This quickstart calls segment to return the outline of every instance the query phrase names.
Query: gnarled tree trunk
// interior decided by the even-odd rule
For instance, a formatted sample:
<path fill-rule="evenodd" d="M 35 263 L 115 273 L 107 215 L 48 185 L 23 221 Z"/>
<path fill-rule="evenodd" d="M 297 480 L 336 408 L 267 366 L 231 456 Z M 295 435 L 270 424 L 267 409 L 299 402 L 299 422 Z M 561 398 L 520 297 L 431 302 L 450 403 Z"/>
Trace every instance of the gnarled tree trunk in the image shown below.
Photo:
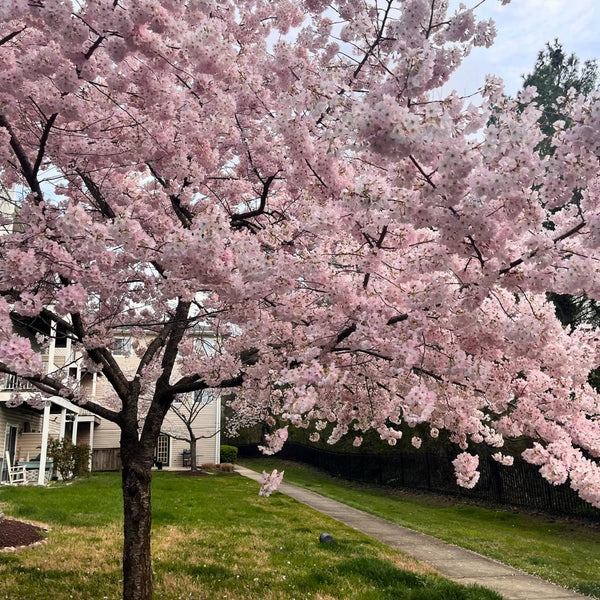
<path fill-rule="evenodd" d="M 151 551 L 151 480 L 152 450 L 141 448 L 137 438 L 137 434 L 133 434 L 134 439 L 127 439 L 132 436 L 123 432 L 121 443 L 122 473 L 122 487 L 124 506 L 123 584 L 123 600 L 151 600 L 153 595 Z"/>

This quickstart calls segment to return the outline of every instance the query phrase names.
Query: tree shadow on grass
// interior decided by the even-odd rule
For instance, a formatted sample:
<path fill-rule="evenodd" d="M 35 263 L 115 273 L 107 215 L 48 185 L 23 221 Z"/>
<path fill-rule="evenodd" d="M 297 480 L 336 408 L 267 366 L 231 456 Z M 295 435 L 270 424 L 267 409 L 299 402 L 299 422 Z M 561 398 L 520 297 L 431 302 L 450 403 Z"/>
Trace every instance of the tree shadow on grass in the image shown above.
<path fill-rule="evenodd" d="M 501 596 L 494 592 L 478 586 L 461 586 L 440 577 L 416 574 L 399 568 L 383 559 L 358 557 L 344 560 L 328 571 L 318 569 L 296 582 L 300 589 L 309 590 L 325 586 L 331 589 L 335 585 L 366 586 L 360 600 L 502 600 Z"/>
<path fill-rule="evenodd" d="M 34 598 L 52 598 L 58 600 L 68 599 L 79 600 L 87 600 L 91 598 L 96 598 L 100 590 L 105 597 L 119 597 L 121 592 L 121 584 L 122 576 L 120 568 L 89 573 L 65 569 L 30 567 L 8 560 L 2 562 L 10 564 L 10 575 L 17 575 L 17 580 L 10 584 L 9 593 L 6 597 L 12 600 L 30 600 Z M 4 586 L 0 582 L 0 598 L 5 593 Z"/>

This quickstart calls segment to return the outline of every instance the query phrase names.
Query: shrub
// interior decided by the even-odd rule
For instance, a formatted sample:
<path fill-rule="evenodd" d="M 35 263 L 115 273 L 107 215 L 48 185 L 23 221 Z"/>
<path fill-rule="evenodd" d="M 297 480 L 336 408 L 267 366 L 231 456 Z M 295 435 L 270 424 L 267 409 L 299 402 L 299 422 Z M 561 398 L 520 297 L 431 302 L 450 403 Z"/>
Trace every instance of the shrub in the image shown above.
<path fill-rule="evenodd" d="M 235 463 L 237 459 L 238 452 L 238 448 L 234 446 L 225 445 L 221 445 L 220 448 L 221 463 Z"/>
<path fill-rule="evenodd" d="M 231 463 L 220 463 L 218 466 L 219 471 L 224 472 L 233 472 L 234 470 L 234 465 Z"/>
<path fill-rule="evenodd" d="M 89 473 L 89 463 L 90 449 L 87 444 L 74 444 L 68 439 L 59 440 L 53 439 L 48 444 L 48 455 L 53 461 L 53 466 L 63 480 L 69 480 Z"/>

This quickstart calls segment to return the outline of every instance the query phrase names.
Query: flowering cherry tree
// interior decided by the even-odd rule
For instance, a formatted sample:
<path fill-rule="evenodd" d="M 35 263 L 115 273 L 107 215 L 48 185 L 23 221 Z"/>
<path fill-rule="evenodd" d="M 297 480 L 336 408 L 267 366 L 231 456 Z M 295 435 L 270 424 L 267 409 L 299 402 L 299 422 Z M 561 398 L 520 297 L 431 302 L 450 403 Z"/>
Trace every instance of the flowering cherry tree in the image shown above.
<path fill-rule="evenodd" d="M 0 13 L 0 161 L 3 185 L 17 189 L 16 214 L 2 218 L 0 242 L 0 371 L 24 376 L 41 394 L 58 394 L 120 425 L 124 511 L 124 599 L 146 600 L 152 597 L 150 475 L 153 448 L 165 414 L 176 396 L 209 388 L 236 388 L 235 408 L 243 422 L 279 420 L 310 428 L 314 440 L 334 421 L 330 443 L 350 432 L 358 445 L 369 428 L 394 445 L 404 424 L 429 423 L 432 437 L 444 428 L 463 452 L 455 462 L 458 481 L 469 487 L 477 482 L 477 460 L 468 453 L 470 442 L 493 445 L 499 462 L 511 463 L 501 451 L 505 437 L 528 436 L 533 446 L 523 454 L 552 483 L 568 482 L 585 500 L 600 506 L 600 430 L 598 398 L 586 381 L 589 370 L 598 365 L 598 339 L 593 329 L 562 330 L 544 293 L 585 294 L 598 300 L 600 98 L 568 96 L 562 101 L 571 127 L 556 122 L 552 157 L 541 158 L 534 150 L 541 139 L 534 89 L 527 87 L 515 101 L 502 96 L 502 81 L 487 77 L 478 103 L 438 91 L 473 47 L 492 44 L 495 28 L 462 5 L 452 14 L 444 0 L 277 0 L 81 0 L 77 2 L 3 0 Z M 111 399 L 89 398 L 73 381 L 41 369 L 46 336 L 26 337 L 14 323 L 37 316 L 59 325 L 89 369 L 101 372 L 115 392 Z M 110 351 L 114 335 L 126 329 L 140 361 L 135 374 L 123 373 Z M 218 352 L 207 356 L 194 341 L 198 328 L 210 328 L 220 341 Z M 279 428 L 268 440 L 275 448 L 285 441 L 287 430 Z M 582 201 L 571 203 L 576 188 Z"/>

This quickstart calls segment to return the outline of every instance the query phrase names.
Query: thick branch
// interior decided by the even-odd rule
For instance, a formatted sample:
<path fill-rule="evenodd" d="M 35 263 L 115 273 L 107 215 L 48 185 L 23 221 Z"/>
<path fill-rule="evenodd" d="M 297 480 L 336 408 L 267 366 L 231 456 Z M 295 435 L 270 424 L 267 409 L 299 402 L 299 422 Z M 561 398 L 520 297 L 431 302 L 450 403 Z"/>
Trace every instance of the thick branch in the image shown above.
<path fill-rule="evenodd" d="M 40 143 L 37 157 L 33 169 L 32 176 L 37 179 L 37 177 L 44 155 L 48 138 L 52 127 L 59 113 L 53 113 L 47 120 L 43 130 L 42 135 L 40 139 Z"/>
<path fill-rule="evenodd" d="M 347 338 L 356 331 L 357 327 L 356 323 L 353 323 L 347 327 L 340 332 L 337 336 L 334 344 L 331 349 L 335 349 L 337 345 Z M 409 316 L 408 314 L 402 314 L 391 318 L 385 323 L 388 325 L 393 325 L 400 322 L 407 320 Z"/>
<path fill-rule="evenodd" d="M 172 329 L 172 324 L 169 323 L 165 325 L 157 336 L 153 338 L 141 359 L 136 372 L 136 376 L 140 376 L 144 368 L 152 361 L 154 357 L 164 345 Z"/>
<path fill-rule="evenodd" d="M 99 188 L 89 175 L 77 168 L 75 171 L 85 184 L 92 197 L 95 201 L 99 210 L 103 216 L 109 219 L 114 219 L 116 215 L 111 207 L 104 198 Z"/>
<path fill-rule="evenodd" d="M 13 32 L 0 39 L 0 46 L 1 46 L 8 42 L 26 29 L 26 26 L 21 29 Z"/>
<path fill-rule="evenodd" d="M 10 145 L 18 161 L 23 175 L 30 189 L 37 197 L 37 203 L 41 202 L 43 198 L 42 192 L 34 170 L 24 149 L 9 123 L 4 115 L 0 115 L 0 126 L 5 128 L 8 132 L 10 136 Z"/>
<path fill-rule="evenodd" d="M 476 254 L 477 258 L 479 262 L 482 267 L 485 265 L 485 261 L 481 252 L 476 243 L 474 239 L 471 235 L 468 235 L 467 238 L 469 241 Z"/>
<path fill-rule="evenodd" d="M 456 386 L 466 390 L 470 389 L 477 394 L 483 395 L 486 393 L 482 390 L 477 388 L 470 388 L 467 384 L 454 380 L 448 381 L 439 375 L 430 371 L 413 365 L 412 370 L 415 374 L 428 376 L 441 383 L 449 383 Z"/>
<path fill-rule="evenodd" d="M 182 378 L 171 387 L 172 391 L 176 394 L 191 392 L 209 389 L 226 389 L 240 387 L 244 381 L 244 374 L 242 372 L 236 376 L 222 381 L 215 385 L 208 385 L 200 375 L 188 376 Z"/>
<path fill-rule="evenodd" d="M 103 365 L 103 373 L 106 377 L 121 400 L 124 401 L 129 395 L 131 387 L 125 376 L 109 350 L 105 348 L 96 348 L 87 350 L 89 357 L 95 362 Z M 87 332 L 86 332 L 80 315 L 78 313 L 70 315 L 73 323 L 73 331 L 77 336 L 81 343 Z"/>
<path fill-rule="evenodd" d="M 84 55 L 85 59 L 88 60 L 90 59 L 94 52 L 100 45 L 104 40 L 106 36 L 100 35 L 99 36 L 90 47 L 86 52 Z"/>
<path fill-rule="evenodd" d="M 384 241 L 388 231 L 388 227 L 386 224 L 382 229 L 380 236 L 375 245 L 376 249 L 381 249 L 383 242 Z M 370 278 L 371 273 L 366 273 L 363 280 L 363 287 L 365 290 L 368 285 Z M 367 239 L 371 247 L 373 247 L 371 242 Z"/>
<path fill-rule="evenodd" d="M 235 213 L 231 215 L 231 222 L 232 226 L 239 226 L 239 221 L 243 221 L 260 215 L 264 213 L 266 207 L 266 203 L 269 193 L 269 189 L 273 181 L 275 180 L 277 173 L 269 177 L 263 182 L 263 188 L 258 208 L 242 213 Z"/>
<path fill-rule="evenodd" d="M 180 194 L 170 194 L 169 197 L 172 206 L 181 224 L 187 229 L 191 227 L 193 219 L 193 215 L 189 209 L 181 204 Z M 170 183 L 156 171 L 151 164 L 147 162 L 146 165 L 158 183 L 165 189 L 167 189 Z M 189 185 L 189 182 L 185 179 L 181 187 L 183 189 Z"/>
<path fill-rule="evenodd" d="M 7 368 L 3 363 L 0 363 L 0 373 L 19 376 L 23 380 L 28 382 L 41 392 L 49 396 L 59 396 L 74 403 L 75 405 L 82 406 L 72 390 L 54 378 L 48 375 L 36 377 L 24 377 Z M 118 420 L 119 414 L 93 402 L 87 401 L 83 405 L 87 409 L 101 417 L 114 422 Z"/>
<path fill-rule="evenodd" d="M 433 182 L 430 175 L 427 174 L 423 169 L 416 159 L 411 155 L 409 155 L 409 159 L 421 174 L 426 181 L 432 188 L 432 189 L 436 189 L 437 187 Z"/>
<path fill-rule="evenodd" d="M 157 391 L 166 390 L 170 389 L 169 382 L 177 358 L 179 345 L 188 327 L 188 316 L 191 304 L 192 303 L 179 299 L 172 322 L 161 364 L 162 372 L 157 381 L 156 387 Z"/>

